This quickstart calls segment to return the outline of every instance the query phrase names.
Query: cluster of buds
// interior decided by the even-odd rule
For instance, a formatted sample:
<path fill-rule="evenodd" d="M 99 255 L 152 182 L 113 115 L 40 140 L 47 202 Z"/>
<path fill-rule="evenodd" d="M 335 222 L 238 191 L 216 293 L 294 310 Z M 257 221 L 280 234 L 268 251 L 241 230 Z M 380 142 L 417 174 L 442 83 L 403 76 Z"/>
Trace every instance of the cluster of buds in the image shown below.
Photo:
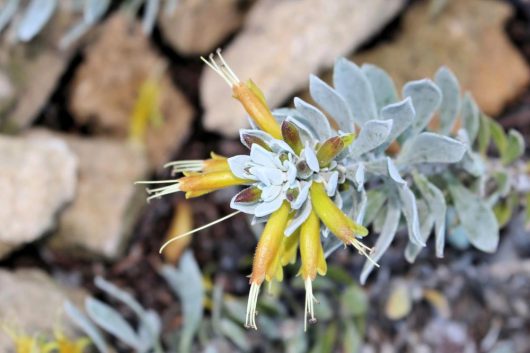
<path fill-rule="evenodd" d="M 150 200 L 174 192 L 184 192 L 187 198 L 197 197 L 225 187 L 240 185 L 246 187 L 232 198 L 231 207 L 237 211 L 210 224 L 173 238 L 175 240 L 242 212 L 254 216 L 253 222 L 264 222 L 265 226 L 257 245 L 253 261 L 246 318 L 246 327 L 256 329 L 256 307 L 261 285 L 266 281 L 283 280 L 283 266 L 295 262 L 298 249 L 301 257 L 301 265 L 299 273 L 304 281 L 306 293 L 305 306 L 305 324 L 315 322 L 312 282 L 319 275 L 325 275 L 327 268 L 321 237 L 332 233 L 345 245 L 350 245 L 369 259 L 370 249 L 357 239 L 368 234 L 367 229 L 354 221 L 341 210 L 342 201 L 338 190 L 345 186 L 345 168 L 341 163 L 355 137 L 355 133 L 342 133 L 331 128 L 330 123 L 324 115 L 293 116 L 275 117 L 267 104 L 261 91 L 252 81 L 241 82 L 217 50 L 217 58 L 213 54 L 204 62 L 223 78 L 230 87 L 235 98 L 240 101 L 251 119 L 252 128 L 240 130 L 241 141 L 250 151 L 249 155 L 240 155 L 227 158 L 214 154 L 207 160 L 182 161 L 169 163 L 175 173 L 184 174 L 179 179 L 143 183 L 158 183 L 167 185 L 148 190 Z"/>

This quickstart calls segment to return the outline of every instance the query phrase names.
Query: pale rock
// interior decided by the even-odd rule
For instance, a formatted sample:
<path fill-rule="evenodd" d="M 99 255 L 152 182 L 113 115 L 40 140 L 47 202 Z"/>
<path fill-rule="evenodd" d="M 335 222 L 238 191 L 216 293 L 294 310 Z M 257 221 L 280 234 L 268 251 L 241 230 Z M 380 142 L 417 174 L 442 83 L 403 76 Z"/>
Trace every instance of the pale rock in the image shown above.
<path fill-rule="evenodd" d="M 70 105 L 75 119 L 82 124 L 90 124 L 96 133 L 123 139 L 127 138 L 131 125 L 131 120 L 141 87 L 144 83 L 166 69 L 168 62 L 155 51 L 138 23 L 132 23 L 123 13 L 118 13 L 102 25 L 100 35 L 87 49 L 84 62 L 76 73 L 73 84 Z M 185 140 L 189 132 L 194 113 L 192 108 L 180 91 L 173 85 L 167 73 L 164 73 L 160 80 L 161 95 L 160 100 L 160 111 L 164 121 L 158 125 L 150 125 L 146 134 L 148 157 L 152 166 L 159 167 L 168 161 Z"/>
<path fill-rule="evenodd" d="M 49 99 L 56 87 L 57 83 L 67 67 L 76 49 L 74 45 L 63 50 L 59 48 L 60 39 L 74 24 L 77 20 L 74 16 L 71 9 L 71 1 L 60 0 L 58 9 L 43 30 L 30 43 L 13 43 L 6 34 L 0 38 L 0 76 L 5 76 L 13 92 L 9 99 L 5 99 L 0 95 L 0 128 L 6 130 L 20 130 L 26 128 L 32 123 Z"/>
<path fill-rule="evenodd" d="M 313 0 L 280 1 L 274 0 L 262 0 L 252 7 L 246 19 L 243 30 L 224 51 L 224 57 L 242 81 L 251 78 L 262 90 L 271 107 L 276 107 L 295 92 L 307 86 L 309 75 L 332 65 L 338 56 L 344 55 L 357 48 L 376 33 L 396 15 L 406 2 L 399 0 L 347 0 L 341 1 Z M 201 96 L 205 111 L 204 124 L 208 129 L 232 136 L 237 134 L 238 129 L 247 125 L 247 121 L 239 104 L 231 98 L 231 91 L 223 80 L 208 68 L 201 80 Z"/>
<path fill-rule="evenodd" d="M 389 72 L 399 87 L 407 81 L 427 77 L 432 77 L 440 66 L 445 65 L 454 71 L 464 89 L 471 91 L 482 110 L 491 115 L 499 114 L 506 104 L 518 96 L 526 87 L 530 80 L 530 72 L 523 58 L 510 41 L 505 32 L 505 22 L 512 14 L 511 5 L 498 1 L 468 0 L 451 1 L 435 18 L 429 14 L 429 2 L 418 2 L 406 13 L 400 34 L 395 41 L 384 44 L 354 57 L 353 60 L 359 64 L 366 62 L 380 66 Z"/>
<path fill-rule="evenodd" d="M 64 313 L 63 307 L 67 299 L 80 307 L 86 295 L 84 291 L 63 286 L 58 284 L 45 273 L 39 270 L 31 269 L 19 270 L 12 272 L 0 269 L 0 317 L 0 323 L 13 331 L 30 335 L 40 335 L 52 338 L 55 329 L 60 327 L 64 334 L 72 338 L 77 337 L 79 333 Z M 1 328 L 0 330 L 0 352 L 8 352 L 12 347 L 12 341 Z"/>
<path fill-rule="evenodd" d="M 76 185 L 77 158 L 63 141 L 53 137 L 49 137 L 36 141 L 28 138 L 7 136 L 3 135 L 0 139 L 0 193 L 0 242 L 0 258 L 21 247 L 39 238 L 54 226 L 56 214 L 74 197 Z"/>
<path fill-rule="evenodd" d="M 241 0 L 181 0 L 178 4 L 174 12 L 169 14 L 161 12 L 159 17 L 161 29 L 164 35 L 174 48 L 181 53 L 188 55 L 194 55 L 207 53 L 211 50 L 230 34 L 240 27 L 243 21 L 244 15 L 244 10 L 239 7 Z"/>
<path fill-rule="evenodd" d="M 134 223 L 141 208 L 145 203 L 145 192 L 144 188 L 134 184 L 135 181 L 142 180 L 146 178 L 148 168 L 144 151 L 126 142 L 101 137 L 97 138 L 86 138 L 67 135 L 60 135 L 79 160 L 78 186 L 76 196 L 71 204 L 63 213 L 60 218 L 56 233 L 50 237 L 49 244 L 54 249 L 66 251 L 73 255 L 81 257 L 95 257 L 116 258 L 122 254 L 131 233 Z M 35 130 L 30 133 L 34 139 L 47 136 L 49 132 L 42 130 Z"/>

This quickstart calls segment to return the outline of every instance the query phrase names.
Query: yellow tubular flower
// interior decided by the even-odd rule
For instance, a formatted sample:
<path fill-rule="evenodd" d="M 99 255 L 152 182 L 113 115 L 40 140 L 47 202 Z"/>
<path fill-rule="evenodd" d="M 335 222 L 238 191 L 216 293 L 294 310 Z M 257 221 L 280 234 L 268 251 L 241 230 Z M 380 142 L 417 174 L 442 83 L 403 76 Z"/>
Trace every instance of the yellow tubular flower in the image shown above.
<path fill-rule="evenodd" d="M 309 323 L 315 323 L 316 319 L 314 315 L 314 303 L 316 300 L 313 295 L 312 286 L 312 282 L 316 277 L 317 273 L 322 276 L 326 274 L 327 270 L 327 266 L 320 238 L 320 221 L 313 210 L 307 220 L 302 224 L 300 232 L 300 249 L 302 264 L 300 269 L 300 273 L 304 281 L 306 293 L 305 304 L 304 327 L 304 332 L 307 328 L 308 316 L 309 314 Z"/>
<path fill-rule="evenodd" d="M 264 98 L 264 96 L 260 89 L 250 80 L 246 83 L 242 83 L 232 70 L 229 67 L 224 60 L 219 49 L 216 52 L 220 63 L 217 63 L 212 53 L 207 60 L 201 57 L 205 63 L 224 79 L 227 84 L 232 88 L 234 98 L 240 101 L 246 111 L 253 120 L 261 129 L 277 139 L 281 139 L 282 135 L 280 127 L 273 115 Z"/>
<path fill-rule="evenodd" d="M 251 285 L 247 307 L 246 322 L 246 327 L 257 329 L 255 320 L 256 314 L 256 305 L 260 287 L 264 280 L 271 281 L 278 271 L 277 265 L 284 236 L 284 231 L 289 217 L 290 209 L 289 203 L 284 201 L 281 207 L 272 214 L 267 222 L 259 241 L 255 252 L 250 280 Z"/>
<path fill-rule="evenodd" d="M 248 184 L 248 180 L 237 178 L 230 170 L 207 173 L 200 173 L 192 172 L 181 178 L 173 180 L 167 180 L 148 182 L 138 182 L 136 183 L 159 184 L 171 184 L 160 188 L 147 189 L 147 192 L 152 195 L 148 197 L 148 200 L 181 191 L 186 193 L 186 198 L 201 196 L 208 193 L 225 187 Z"/>
<path fill-rule="evenodd" d="M 356 236 L 365 236 L 368 234 L 368 230 L 364 227 L 356 223 L 343 213 L 328 196 L 323 185 L 317 182 L 313 182 L 310 191 L 312 206 L 318 217 L 330 230 L 335 235 L 346 245 L 351 245 L 357 249 L 359 253 L 370 259 L 368 255 L 371 249 L 366 246 L 356 239 Z"/>

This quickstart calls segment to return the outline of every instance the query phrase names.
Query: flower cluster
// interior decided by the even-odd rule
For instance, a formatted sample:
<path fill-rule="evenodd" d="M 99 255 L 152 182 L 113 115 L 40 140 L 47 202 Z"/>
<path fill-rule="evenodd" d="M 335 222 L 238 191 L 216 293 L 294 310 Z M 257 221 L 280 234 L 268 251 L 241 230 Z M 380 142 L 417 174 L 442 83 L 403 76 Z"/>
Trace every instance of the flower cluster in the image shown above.
<path fill-rule="evenodd" d="M 333 70 L 333 87 L 314 76 L 310 77 L 309 91 L 319 108 L 298 98 L 294 98 L 294 108 L 270 110 L 261 92 L 251 80 L 243 84 L 228 66 L 219 53 L 204 61 L 225 80 L 250 117 L 251 128 L 240 130 L 241 142 L 250 150 L 250 154 L 226 158 L 214 154 L 207 161 L 183 161 L 170 163 L 175 172 L 185 175 L 175 180 L 157 181 L 167 186 L 148 190 L 152 198 L 179 191 L 185 192 L 187 197 L 196 197 L 228 186 L 241 185 L 246 187 L 232 198 L 231 205 L 235 212 L 214 222 L 173 238 L 175 240 L 242 212 L 253 216 L 253 223 L 266 223 L 254 256 L 246 321 L 248 327 L 256 328 L 256 304 L 262 282 L 283 279 L 283 266 L 295 262 L 298 249 L 301 257 L 300 272 L 306 287 L 305 323 L 314 321 L 312 282 L 317 276 L 326 274 L 326 256 L 342 245 L 351 245 L 367 258 L 360 274 L 360 282 L 364 283 L 392 242 L 401 232 L 408 235 L 408 243 L 404 254 L 407 261 L 413 262 L 434 234 L 435 255 L 442 258 L 446 240 L 470 245 L 482 251 L 493 252 L 498 247 L 500 225 L 511 215 L 509 200 L 519 198 L 520 191 L 527 192 L 529 183 L 522 182 L 511 169 L 525 151 L 524 140 L 519 132 L 512 130 L 505 134 L 501 126 L 481 113 L 470 93 L 462 94 L 457 78 L 447 67 L 437 70 L 434 80 L 424 79 L 407 82 L 399 93 L 387 72 L 373 65 L 365 64 L 360 67 L 345 59 L 338 59 Z M 372 251 L 357 239 L 368 234 L 367 226 L 378 234 Z M 485 152 L 493 143 L 501 160 L 490 159 Z"/>
<path fill-rule="evenodd" d="M 34 335 L 30 335 L 22 333 L 18 333 L 8 328 L 4 328 L 4 330 L 12 340 L 16 353 L 83 353 L 90 344 L 90 341 L 86 338 L 82 338 L 74 340 L 67 337 L 60 331 L 55 332 L 55 338 L 51 340 L 47 340 L 42 337 Z"/>
<path fill-rule="evenodd" d="M 338 190 L 345 186 L 346 170 L 342 162 L 349 155 L 348 151 L 356 137 L 352 127 L 349 131 L 335 130 L 324 115 L 309 105 L 304 105 L 307 115 L 275 117 L 269 108 L 261 91 L 252 81 L 242 83 L 228 66 L 218 50 L 216 59 L 212 54 L 208 61 L 202 59 L 225 80 L 232 90 L 233 96 L 240 101 L 251 119 L 252 128 L 240 130 L 241 141 L 250 151 L 249 155 L 240 155 L 227 158 L 214 154 L 207 160 L 182 161 L 169 163 L 175 173 L 183 173 L 182 177 L 175 180 L 157 181 L 168 185 L 158 188 L 148 189 L 149 199 L 180 191 L 186 193 L 187 198 L 200 196 L 225 187 L 243 184 L 245 188 L 231 199 L 231 208 L 252 215 L 255 222 L 266 222 L 255 252 L 250 280 L 250 291 L 245 326 L 256 329 L 256 307 L 260 288 L 264 281 L 283 280 L 283 266 L 295 262 L 298 248 L 301 256 L 300 274 L 304 280 L 306 292 L 305 307 L 305 322 L 315 322 L 312 282 L 318 274 L 325 275 L 327 267 L 321 239 L 321 232 L 326 236 L 331 232 L 345 245 L 351 245 L 360 253 L 369 259 L 370 249 L 357 239 L 368 234 L 368 230 L 342 211 L 343 201 Z"/>

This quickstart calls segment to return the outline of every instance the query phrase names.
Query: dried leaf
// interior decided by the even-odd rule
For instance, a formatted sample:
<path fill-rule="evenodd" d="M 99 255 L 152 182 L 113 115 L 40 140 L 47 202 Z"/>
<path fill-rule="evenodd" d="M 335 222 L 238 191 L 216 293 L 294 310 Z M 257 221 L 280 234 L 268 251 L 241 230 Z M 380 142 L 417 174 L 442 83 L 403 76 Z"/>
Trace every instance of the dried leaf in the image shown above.
<path fill-rule="evenodd" d="M 411 294 L 408 287 L 406 283 L 402 281 L 397 281 L 391 288 L 390 293 L 385 306 L 385 315 L 391 320 L 399 320 L 405 318 L 410 312 L 412 308 L 412 299 Z"/>
<path fill-rule="evenodd" d="M 167 233 L 166 234 L 166 241 L 180 234 L 186 233 L 193 229 L 193 213 L 191 205 L 188 201 L 181 200 L 175 208 L 171 224 Z M 162 254 L 167 264 L 177 264 L 182 254 L 188 247 L 191 242 L 192 237 L 188 236 L 174 241 L 165 248 Z"/>

